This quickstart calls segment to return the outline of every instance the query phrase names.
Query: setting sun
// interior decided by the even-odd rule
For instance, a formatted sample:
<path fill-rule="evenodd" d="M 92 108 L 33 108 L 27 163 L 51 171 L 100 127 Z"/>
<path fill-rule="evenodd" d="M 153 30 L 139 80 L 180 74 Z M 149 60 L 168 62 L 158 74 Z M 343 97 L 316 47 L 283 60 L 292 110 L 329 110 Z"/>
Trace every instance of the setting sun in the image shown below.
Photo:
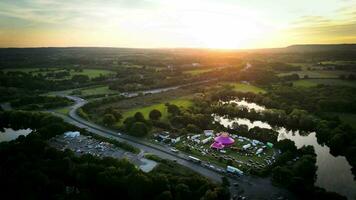
<path fill-rule="evenodd" d="M 183 0 L 177 1 L 149 0 L 127 1 L 123 0 L 113 1 L 89 1 L 81 4 L 79 0 L 70 1 L 40 0 L 21 0 L 16 3 L 6 0 L 0 2 L 0 24 L 2 28 L 0 32 L 0 46 L 5 47 L 28 46 L 98 46 L 154 48 L 169 47 L 220 48 L 258 48 L 286 46 L 297 43 L 350 43 L 356 41 L 354 34 L 354 10 L 356 6 L 356 2 L 352 0 L 348 1 L 331 0 L 301 1 L 289 2 L 287 6 L 284 1 L 278 0 L 273 2 L 265 1 L 235 1 L 225 0 L 219 1 Z"/>

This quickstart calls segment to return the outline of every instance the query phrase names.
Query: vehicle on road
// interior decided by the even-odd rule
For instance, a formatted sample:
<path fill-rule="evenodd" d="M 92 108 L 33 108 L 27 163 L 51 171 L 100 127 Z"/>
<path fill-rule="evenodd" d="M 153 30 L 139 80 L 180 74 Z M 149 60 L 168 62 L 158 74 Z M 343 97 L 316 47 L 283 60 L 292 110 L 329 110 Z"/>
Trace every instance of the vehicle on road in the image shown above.
<path fill-rule="evenodd" d="M 230 173 L 237 175 L 243 175 L 243 171 L 242 171 L 239 169 L 235 167 L 231 166 L 228 165 L 226 169 L 227 172 Z"/>
<path fill-rule="evenodd" d="M 175 153 L 178 153 L 179 151 L 179 150 L 175 148 L 172 148 L 169 150 Z"/>
<path fill-rule="evenodd" d="M 188 156 L 189 160 L 194 161 L 192 162 L 199 163 L 200 165 L 201 161 L 201 160 L 197 158 L 192 156 Z"/>

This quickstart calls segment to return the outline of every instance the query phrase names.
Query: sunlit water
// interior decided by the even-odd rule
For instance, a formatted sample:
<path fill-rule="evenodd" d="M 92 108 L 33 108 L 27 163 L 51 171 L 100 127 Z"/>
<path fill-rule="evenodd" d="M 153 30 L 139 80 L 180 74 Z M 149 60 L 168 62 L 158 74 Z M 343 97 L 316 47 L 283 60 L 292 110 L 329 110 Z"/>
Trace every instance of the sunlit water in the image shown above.
<path fill-rule="evenodd" d="M 295 142 L 296 146 L 299 148 L 305 145 L 309 145 L 313 146 L 317 155 L 317 159 L 316 164 L 318 167 L 316 174 L 317 174 L 317 179 L 315 185 L 323 188 L 329 191 L 333 191 L 348 197 L 348 199 L 356 199 L 356 182 L 353 177 L 354 177 L 351 171 L 351 167 L 344 156 L 338 156 L 336 157 L 330 154 L 330 150 L 329 147 L 318 144 L 315 132 L 310 133 L 306 135 L 300 135 L 298 131 L 289 131 L 282 127 L 273 127 L 266 122 L 258 121 L 251 121 L 248 119 L 234 118 L 236 119 L 228 119 L 227 117 L 215 116 L 214 117 L 215 121 L 221 124 L 226 127 L 232 127 L 232 123 L 237 123 L 240 125 L 247 125 L 248 129 L 255 127 L 257 127 L 269 129 L 273 129 L 279 133 L 278 140 L 289 139 Z M 244 103 L 240 105 L 246 105 L 251 106 L 251 103 Z M 256 107 L 255 105 L 252 106 Z"/>
<path fill-rule="evenodd" d="M 262 111 L 266 109 L 264 106 L 261 106 L 255 103 L 248 102 L 245 100 L 244 99 L 242 100 L 234 99 L 236 100 L 225 101 L 221 101 L 221 103 L 226 104 L 236 104 L 237 106 L 247 108 L 248 110 L 252 110 L 253 109 L 258 112 L 258 111 Z"/>
<path fill-rule="evenodd" d="M 7 128 L 3 129 L 5 130 L 4 132 L 0 132 L 0 142 L 15 140 L 17 138 L 21 135 L 23 135 L 25 136 L 32 132 L 32 130 L 30 129 L 26 129 L 14 130 L 11 128 Z"/>

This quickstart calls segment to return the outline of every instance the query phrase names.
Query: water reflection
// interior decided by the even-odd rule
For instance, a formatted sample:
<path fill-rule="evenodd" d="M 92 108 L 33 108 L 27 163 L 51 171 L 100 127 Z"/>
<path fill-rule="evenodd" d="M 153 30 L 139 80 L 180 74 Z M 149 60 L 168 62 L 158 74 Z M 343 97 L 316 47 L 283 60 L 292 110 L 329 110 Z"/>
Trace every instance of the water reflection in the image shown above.
<path fill-rule="evenodd" d="M 13 130 L 12 128 L 4 128 L 5 131 L 4 132 L 0 132 L 0 142 L 15 140 L 17 138 L 21 135 L 23 135 L 25 136 L 32 132 L 32 130 L 28 128 L 28 129 Z"/>
<path fill-rule="evenodd" d="M 316 137 L 315 132 L 310 133 L 305 135 L 300 135 L 299 131 L 289 131 L 283 127 L 273 127 L 266 122 L 258 121 L 252 121 L 248 119 L 234 118 L 236 119 L 229 119 L 225 117 L 214 115 L 214 120 L 219 123 L 225 127 L 232 127 L 232 123 L 237 123 L 240 125 L 247 125 L 248 129 L 255 127 L 257 127 L 269 129 L 273 129 L 279 133 L 278 140 L 287 139 L 293 140 L 298 148 L 304 145 L 312 145 L 314 148 L 317 155 L 317 160 L 316 164 L 318 167 L 316 174 L 317 174 L 317 179 L 315 185 L 323 188 L 329 191 L 333 191 L 348 197 L 348 199 L 356 199 L 356 181 L 353 180 L 353 175 L 351 171 L 351 167 L 344 156 L 339 156 L 335 157 L 331 155 L 328 147 L 319 145 Z M 337 174 L 337 177 L 333 176 Z"/>
<path fill-rule="evenodd" d="M 344 195 L 348 197 L 348 199 L 356 199 L 356 183 L 353 179 L 353 176 L 351 171 L 351 167 L 348 162 L 344 156 L 339 156 L 335 157 L 330 154 L 330 149 L 326 145 L 322 146 L 317 143 L 316 133 L 314 131 L 307 136 L 300 135 L 298 131 L 294 132 L 290 131 L 286 131 L 285 129 L 279 133 L 278 140 L 287 139 L 293 140 L 298 148 L 302 147 L 304 145 L 312 145 L 314 148 L 317 155 L 317 161 L 316 165 L 318 166 L 317 172 L 317 176 L 316 185 L 320 187 L 324 188 L 329 191 L 333 191 Z M 336 177 L 332 175 L 338 175 Z"/>
<path fill-rule="evenodd" d="M 262 111 L 266 109 L 264 106 L 261 106 L 255 103 L 248 102 L 244 99 L 240 100 L 238 99 L 234 99 L 236 100 L 225 101 L 221 101 L 222 104 L 236 104 L 237 106 L 247 108 L 249 110 L 253 109 L 258 112 L 258 111 Z"/>

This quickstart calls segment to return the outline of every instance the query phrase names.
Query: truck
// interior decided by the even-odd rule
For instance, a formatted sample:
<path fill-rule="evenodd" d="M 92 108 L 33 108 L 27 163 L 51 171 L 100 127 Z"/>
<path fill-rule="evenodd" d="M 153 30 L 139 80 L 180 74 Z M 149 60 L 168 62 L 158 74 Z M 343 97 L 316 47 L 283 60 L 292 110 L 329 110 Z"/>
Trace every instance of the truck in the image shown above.
<path fill-rule="evenodd" d="M 201 160 L 197 158 L 192 156 L 188 156 L 189 160 L 190 160 L 196 163 L 201 163 Z"/>
<path fill-rule="evenodd" d="M 242 171 L 239 169 L 235 167 L 231 166 L 228 165 L 226 169 L 227 172 L 230 173 L 238 175 L 243 175 L 243 171 Z"/>

